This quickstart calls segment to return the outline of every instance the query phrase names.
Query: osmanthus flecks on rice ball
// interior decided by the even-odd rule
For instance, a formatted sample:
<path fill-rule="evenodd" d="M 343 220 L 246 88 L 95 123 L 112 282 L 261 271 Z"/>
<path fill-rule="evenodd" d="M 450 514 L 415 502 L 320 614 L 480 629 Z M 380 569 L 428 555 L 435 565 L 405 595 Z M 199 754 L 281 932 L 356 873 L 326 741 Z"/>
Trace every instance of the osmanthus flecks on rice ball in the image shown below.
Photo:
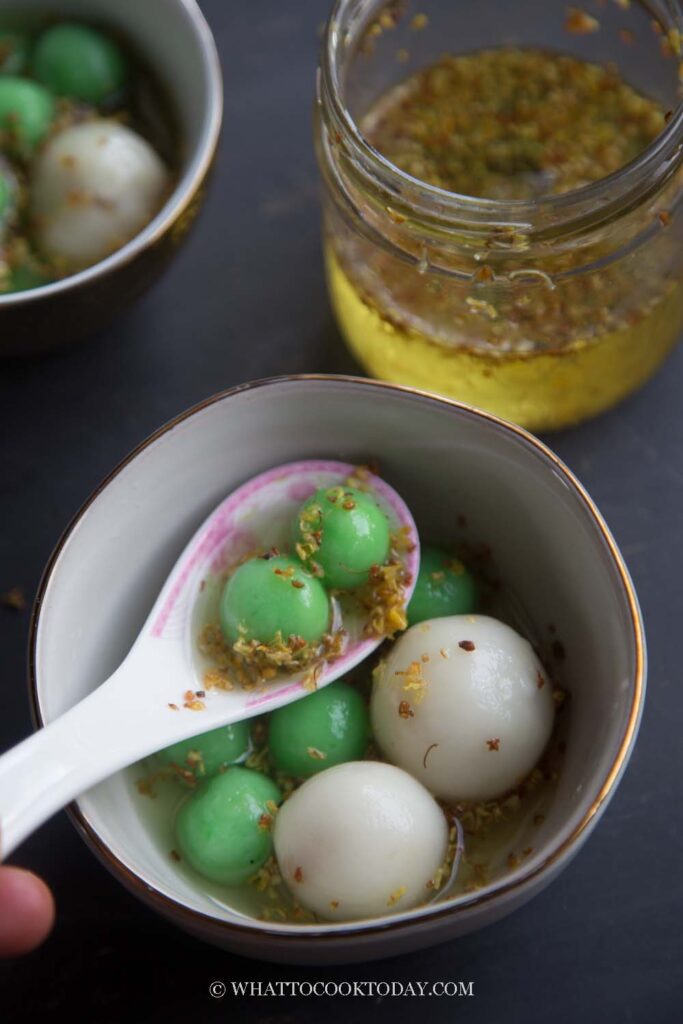
<path fill-rule="evenodd" d="M 554 701 L 546 672 L 529 642 L 509 626 L 489 616 L 451 616 L 421 623 L 404 633 L 374 672 L 371 715 L 374 736 L 385 756 L 421 780 L 436 796 L 449 801 L 477 801 L 495 799 L 521 783 L 539 760 L 550 738 L 554 717 Z"/>
<path fill-rule="evenodd" d="M 270 823 L 281 800 L 281 794 L 275 783 L 263 774 L 240 766 L 231 766 L 226 771 L 203 783 L 182 806 L 176 821 L 176 835 L 181 853 L 196 871 L 208 879 L 228 885 L 236 885 L 247 881 L 266 861 L 272 850 L 272 841 Z"/>
<path fill-rule="evenodd" d="M 280 871 L 294 897 L 325 920 L 346 920 L 373 917 L 411 908 L 432 896 L 430 884 L 447 857 L 450 832 L 444 813 L 429 792 L 414 777 L 390 764 L 368 762 L 351 762 L 329 769 L 308 780 L 291 795 L 277 815 L 274 835 L 275 849 Z"/>
<path fill-rule="evenodd" d="M 160 154 L 157 139 L 166 147 L 173 129 L 159 88 L 137 58 L 129 60 L 120 42 L 105 31 L 77 22 L 61 22 L 29 31 L 3 30 L 0 20 L 0 178 L 5 161 L 17 186 L 14 192 L 15 217 L 3 226 L 0 210 L 0 294 L 40 286 L 93 265 L 123 247 L 153 219 L 169 195 L 173 179 L 170 153 Z"/>
<path fill-rule="evenodd" d="M 251 558 L 239 566 L 227 581 L 220 603 L 220 621 L 223 632 L 228 643 L 234 644 L 241 640 L 268 645 L 295 635 L 312 644 L 319 642 L 330 627 L 331 613 L 328 595 L 319 581 L 307 574 L 297 560 L 284 556 L 267 556 Z"/>
<path fill-rule="evenodd" d="M 186 740 L 180 741 L 165 748 L 157 753 L 157 759 L 162 766 L 170 768 L 180 781 L 192 785 L 201 780 L 213 777 L 232 764 L 244 758 L 250 748 L 249 729 L 249 722 L 241 721 L 228 725 L 219 727 Z"/>
<path fill-rule="evenodd" d="M 413 598 L 375 658 L 327 686 L 315 690 L 315 677 L 301 673 L 317 659 L 338 657 L 342 648 L 330 644 L 341 613 L 372 614 L 373 581 L 396 543 L 378 495 L 348 479 L 338 486 L 318 488 L 285 524 L 283 548 L 250 553 L 219 578 L 214 601 L 218 620 L 200 634 L 199 646 L 220 686 L 243 686 L 260 694 L 277 674 L 295 671 L 311 693 L 247 723 L 230 743 L 219 729 L 165 750 L 154 763 L 166 783 L 185 795 L 170 841 L 186 869 L 219 900 L 273 921 L 299 922 L 363 920 L 398 913 L 483 887 L 492 875 L 514 869 L 534 848 L 520 837 L 538 826 L 551 799 L 556 771 L 550 760 L 558 689 L 530 642 L 510 625 L 476 610 L 500 599 L 492 582 L 444 548 L 425 547 Z"/>
<path fill-rule="evenodd" d="M 288 704 L 269 715 L 268 746 L 276 770 L 291 776 L 304 778 L 341 763 L 358 760 L 364 755 L 370 734 L 368 714 L 365 702 L 358 689 L 338 680 L 313 693 L 308 698 Z"/>
<path fill-rule="evenodd" d="M 49 139 L 34 162 L 30 182 L 30 215 L 35 225 L 36 243 L 42 255 L 56 265 L 73 270 L 89 266 L 113 253 L 143 229 L 156 214 L 166 194 L 169 180 L 168 171 L 151 145 L 135 131 L 110 119 L 97 118 L 62 130 Z"/>
<path fill-rule="evenodd" d="M 372 494 L 351 487 L 336 486 L 320 489 L 300 508 L 296 522 L 296 540 L 297 550 L 305 564 L 329 587 L 341 589 L 355 589 L 366 583 L 373 565 L 381 565 L 386 560 L 390 547 L 390 532 L 386 516 Z"/>

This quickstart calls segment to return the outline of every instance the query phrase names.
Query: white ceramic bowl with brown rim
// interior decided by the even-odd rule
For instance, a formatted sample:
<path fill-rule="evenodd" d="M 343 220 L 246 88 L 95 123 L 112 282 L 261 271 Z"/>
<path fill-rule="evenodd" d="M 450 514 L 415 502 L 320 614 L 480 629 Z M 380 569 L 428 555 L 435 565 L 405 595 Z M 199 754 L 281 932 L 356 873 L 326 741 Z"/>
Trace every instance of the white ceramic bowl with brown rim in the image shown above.
<path fill-rule="evenodd" d="M 406 499 L 424 536 L 445 542 L 454 534 L 456 514 L 465 515 L 471 529 L 492 546 L 503 586 L 510 586 L 539 634 L 552 621 L 567 651 L 559 672 L 571 696 L 566 711 L 567 745 L 563 768 L 545 821 L 533 831 L 533 853 L 506 874 L 477 891 L 427 907 L 363 922 L 305 925 L 267 923 L 228 909 L 180 871 L 149 825 L 129 773 L 119 773 L 83 796 L 69 812 L 96 855 L 131 891 L 178 926 L 214 944 L 253 957 L 292 962 L 350 962 L 386 956 L 434 944 L 495 921 L 530 899 L 564 868 L 593 830 L 614 791 L 633 748 L 645 694 L 645 646 L 640 614 L 630 578 L 609 531 L 585 491 L 569 471 L 542 443 L 518 428 L 479 411 L 414 390 L 353 378 L 308 376 L 276 379 L 242 386 L 207 400 L 157 431 L 114 470 L 72 521 L 47 567 L 34 612 L 30 670 L 31 697 L 37 722 L 50 722 L 107 677 L 126 653 L 172 564 L 199 523 L 224 495 L 249 477 L 279 463 L 321 456 L 355 462 L 377 459 L 383 475 Z"/>

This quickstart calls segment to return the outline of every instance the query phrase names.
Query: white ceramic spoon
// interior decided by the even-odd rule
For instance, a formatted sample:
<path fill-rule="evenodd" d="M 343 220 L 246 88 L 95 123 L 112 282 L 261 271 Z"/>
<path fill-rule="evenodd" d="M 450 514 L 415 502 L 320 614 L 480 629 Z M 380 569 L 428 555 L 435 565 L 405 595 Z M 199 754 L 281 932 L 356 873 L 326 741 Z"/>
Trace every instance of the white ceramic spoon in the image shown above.
<path fill-rule="evenodd" d="M 281 674 L 259 690 L 207 690 L 201 700 L 204 710 L 192 710 L 184 693 L 206 689 L 202 681 L 207 664 L 198 651 L 197 636 L 202 624 L 212 618 L 212 603 L 218 602 L 220 572 L 254 549 L 289 546 L 294 510 L 318 488 L 341 484 L 354 472 L 354 466 L 332 461 L 306 461 L 279 466 L 249 481 L 222 502 L 197 531 L 174 567 L 128 656 L 112 676 L 73 708 L 0 758 L 0 858 L 6 858 L 24 839 L 56 811 L 108 775 L 179 740 L 274 709 L 306 695 L 301 674 Z M 419 565 L 419 542 L 412 516 L 398 494 L 381 479 L 371 474 L 367 480 L 394 528 L 407 527 L 414 547 L 402 557 L 412 580 L 405 598 L 410 598 Z M 362 637 L 362 623 L 343 619 L 350 636 L 341 657 L 324 664 L 317 683 L 322 687 L 343 675 L 368 656 L 382 641 Z"/>

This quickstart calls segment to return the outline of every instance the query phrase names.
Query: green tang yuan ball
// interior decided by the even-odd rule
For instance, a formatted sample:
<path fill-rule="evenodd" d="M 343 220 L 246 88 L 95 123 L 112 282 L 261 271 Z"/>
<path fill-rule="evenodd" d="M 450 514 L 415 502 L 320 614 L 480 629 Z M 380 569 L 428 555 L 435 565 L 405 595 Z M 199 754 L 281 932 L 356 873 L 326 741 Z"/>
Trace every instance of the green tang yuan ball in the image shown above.
<path fill-rule="evenodd" d="M 55 103 L 50 93 L 40 85 L 29 80 L 9 75 L 0 75 L 0 149 L 4 138 L 7 149 L 23 154 L 32 150 L 41 142 L 48 132 L 55 113 Z"/>
<path fill-rule="evenodd" d="M 181 770 L 177 777 L 182 780 L 183 774 L 189 772 L 198 781 L 215 776 L 222 769 L 232 764 L 243 756 L 249 748 L 249 725 L 245 720 L 230 725 L 222 726 L 186 740 L 171 745 L 158 752 L 157 757 L 163 764 L 176 767 Z M 193 779 L 186 778 L 191 783 Z"/>
<path fill-rule="evenodd" d="M 299 700 L 282 707 L 271 714 L 269 722 L 269 749 L 277 770 L 298 777 L 306 777 L 343 762 L 359 760 L 363 757 L 369 734 L 368 714 L 362 697 L 354 688 L 342 682 L 335 682 Z"/>
<path fill-rule="evenodd" d="M 222 631 L 227 641 L 233 645 L 238 639 L 253 640 L 266 644 L 274 642 L 279 634 L 284 642 L 291 636 L 297 636 L 309 643 L 319 642 L 330 626 L 330 606 L 327 594 L 320 582 L 306 573 L 299 562 L 284 556 L 252 558 L 242 564 L 229 579 L 221 596 L 219 614 Z"/>
<path fill-rule="evenodd" d="M 47 273 L 29 264 L 22 264 L 13 268 L 9 276 L 8 289 L 9 292 L 19 292 L 31 290 L 49 284 L 52 279 Z"/>
<path fill-rule="evenodd" d="M 73 23 L 63 23 L 46 30 L 36 43 L 32 64 L 35 77 L 55 94 L 98 105 L 123 88 L 127 78 L 127 67 L 125 59 L 118 46 L 105 35 L 84 25 Z"/>
<path fill-rule="evenodd" d="M 25 71 L 28 61 L 30 49 L 30 42 L 28 36 L 21 32 L 9 31 L 0 31 L 0 75 L 18 75 Z"/>
<path fill-rule="evenodd" d="M 297 549 L 306 564 L 317 565 L 322 571 L 321 579 L 329 588 L 350 589 L 357 588 L 367 582 L 370 567 L 385 563 L 390 549 L 390 532 L 388 520 L 373 494 L 348 487 L 336 486 L 318 490 L 299 510 L 296 523 Z"/>
<path fill-rule="evenodd" d="M 422 549 L 419 573 L 415 588 L 407 610 L 408 621 L 409 625 L 436 618 L 471 613 L 476 610 L 478 597 L 477 588 L 475 581 L 464 565 L 441 550 L 427 547 Z"/>
<path fill-rule="evenodd" d="M 238 885 L 248 880 L 264 863 L 272 852 L 271 826 L 274 818 L 275 806 L 281 802 L 281 793 L 273 781 L 261 773 L 234 765 L 201 785 L 181 807 L 176 820 L 176 837 L 181 855 L 200 874 L 209 880 L 228 885 Z"/>

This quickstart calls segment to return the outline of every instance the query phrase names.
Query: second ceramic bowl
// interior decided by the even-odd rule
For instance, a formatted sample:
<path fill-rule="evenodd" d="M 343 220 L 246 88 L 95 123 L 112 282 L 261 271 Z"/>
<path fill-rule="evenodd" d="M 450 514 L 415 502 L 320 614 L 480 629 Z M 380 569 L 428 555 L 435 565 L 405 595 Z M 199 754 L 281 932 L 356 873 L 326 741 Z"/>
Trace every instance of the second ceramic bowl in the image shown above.
<path fill-rule="evenodd" d="M 299 377 L 246 385 L 211 399 L 168 424 L 133 452 L 110 476 L 76 516 L 48 566 L 35 608 L 31 646 L 31 692 L 37 722 L 49 722 L 105 679 L 123 659 L 177 555 L 202 519 L 226 494 L 259 471 L 297 459 L 323 457 L 359 463 L 377 459 L 382 474 L 409 503 L 422 537 L 449 547 L 462 529 L 491 546 L 503 587 L 514 595 L 538 637 L 561 636 L 565 655 L 553 668 L 571 696 L 566 709 L 567 749 L 548 815 L 520 844 L 534 849 L 521 863 L 480 889 L 427 907 L 359 923 L 300 925 L 260 921 L 222 903 L 180 870 L 159 838 L 129 771 L 117 774 L 83 796 L 70 812 L 79 829 L 106 866 L 142 900 L 190 933 L 244 955 L 293 962 L 351 962 L 390 955 L 443 941 L 497 920 L 536 894 L 563 869 L 596 825 L 622 774 L 634 742 L 644 697 L 645 655 L 641 619 L 629 575 L 602 518 L 576 479 L 544 445 L 520 429 L 482 412 L 422 393 L 354 378 Z"/>
<path fill-rule="evenodd" d="M 5 0 L 0 0 L 0 24 L 4 13 L 23 17 L 37 15 L 92 22 L 120 33 L 141 56 L 167 93 L 178 128 L 178 179 L 173 192 L 157 215 L 136 237 L 106 259 L 64 279 L 30 291 L 0 295 L 0 355 L 23 356 L 56 348 L 77 340 L 101 328 L 135 300 L 161 274 L 183 240 L 198 211 L 217 146 L 222 117 L 223 94 L 220 67 L 213 37 L 195 0 Z"/>

